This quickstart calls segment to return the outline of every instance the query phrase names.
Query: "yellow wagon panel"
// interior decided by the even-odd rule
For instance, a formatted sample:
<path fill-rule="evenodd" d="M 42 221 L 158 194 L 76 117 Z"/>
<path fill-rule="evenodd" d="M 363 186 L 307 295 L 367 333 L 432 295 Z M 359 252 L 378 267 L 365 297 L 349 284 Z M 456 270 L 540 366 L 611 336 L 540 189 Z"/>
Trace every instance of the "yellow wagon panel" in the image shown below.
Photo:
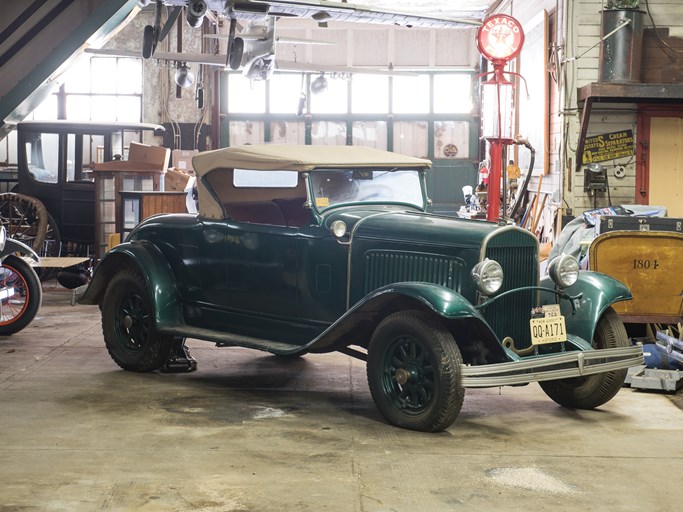
<path fill-rule="evenodd" d="M 612 276 L 621 281 L 629 287 L 633 294 L 633 300 L 617 303 L 613 307 L 625 322 L 650 323 L 678 323 L 683 315 L 683 234 L 675 232 L 653 231 L 615 231 L 602 234 L 594 239 L 590 247 L 590 269 Z"/>

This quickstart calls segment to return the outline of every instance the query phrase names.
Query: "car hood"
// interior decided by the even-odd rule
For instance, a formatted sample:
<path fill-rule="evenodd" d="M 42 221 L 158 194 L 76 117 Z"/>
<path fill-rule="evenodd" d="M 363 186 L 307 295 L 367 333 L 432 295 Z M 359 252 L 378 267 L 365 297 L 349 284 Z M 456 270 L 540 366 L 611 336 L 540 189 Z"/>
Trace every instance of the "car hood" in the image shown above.
<path fill-rule="evenodd" d="M 364 209 L 342 210 L 330 213 L 325 219 L 325 225 L 329 226 L 336 220 L 342 220 L 347 224 L 348 230 L 354 239 L 390 240 L 404 242 L 427 243 L 431 245 L 443 245 L 466 247 L 480 247 L 484 238 L 499 227 L 497 224 L 487 222 L 456 218 L 416 211 L 395 209 Z"/>

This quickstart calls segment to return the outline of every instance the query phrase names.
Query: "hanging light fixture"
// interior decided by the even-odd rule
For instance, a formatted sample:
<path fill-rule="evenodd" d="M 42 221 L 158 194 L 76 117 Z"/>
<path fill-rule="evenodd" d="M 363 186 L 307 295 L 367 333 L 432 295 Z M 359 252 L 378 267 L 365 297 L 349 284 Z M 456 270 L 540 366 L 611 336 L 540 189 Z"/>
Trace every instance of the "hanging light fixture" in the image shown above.
<path fill-rule="evenodd" d="M 182 88 L 186 88 L 191 86 L 194 82 L 195 77 L 188 65 L 184 62 L 176 69 L 174 80 L 177 85 Z"/>
<path fill-rule="evenodd" d="M 320 73 L 318 77 L 314 79 L 310 86 L 310 89 L 313 94 L 317 94 L 321 93 L 327 89 L 328 84 L 327 80 L 324 75 L 324 73 Z"/>

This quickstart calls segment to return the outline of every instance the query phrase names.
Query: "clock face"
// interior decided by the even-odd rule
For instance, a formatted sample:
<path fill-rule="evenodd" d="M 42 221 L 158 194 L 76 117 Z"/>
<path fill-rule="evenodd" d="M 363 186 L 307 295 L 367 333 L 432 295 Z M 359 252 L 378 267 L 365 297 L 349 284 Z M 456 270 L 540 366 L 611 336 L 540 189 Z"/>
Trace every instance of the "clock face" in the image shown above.
<path fill-rule="evenodd" d="M 508 61 L 518 55 L 521 50 L 524 40 L 524 34 L 521 26 L 515 18 L 504 14 L 496 14 L 484 20 L 482 25 L 477 32 L 477 46 L 480 52 L 489 60 L 495 61 L 498 60 Z"/>

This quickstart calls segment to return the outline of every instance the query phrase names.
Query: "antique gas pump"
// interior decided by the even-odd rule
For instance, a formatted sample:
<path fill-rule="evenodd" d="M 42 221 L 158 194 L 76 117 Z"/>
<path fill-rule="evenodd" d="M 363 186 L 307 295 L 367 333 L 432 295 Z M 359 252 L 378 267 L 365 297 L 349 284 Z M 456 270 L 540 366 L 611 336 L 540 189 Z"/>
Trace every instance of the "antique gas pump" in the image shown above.
<path fill-rule="evenodd" d="M 489 171 L 487 220 L 494 221 L 499 217 L 501 192 L 501 177 L 505 163 L 503 159 L 503 146 L 513 144 L 513 97 L 515 84 L 506 75 L 514 75 L 521 78 L 520 74 L 505 70 L 506 64 L 520 53 L 524 40 L 524 34 L 521 26 L 515 18 L 504 14 L 496 14 L 485 19 L 478 30 L 476 38 L 478 49 L 483 56 L 492 63 L 493 71 L 479 75 L 482 80 L 482 134 L 489 144 L 490 167 Z"/>

